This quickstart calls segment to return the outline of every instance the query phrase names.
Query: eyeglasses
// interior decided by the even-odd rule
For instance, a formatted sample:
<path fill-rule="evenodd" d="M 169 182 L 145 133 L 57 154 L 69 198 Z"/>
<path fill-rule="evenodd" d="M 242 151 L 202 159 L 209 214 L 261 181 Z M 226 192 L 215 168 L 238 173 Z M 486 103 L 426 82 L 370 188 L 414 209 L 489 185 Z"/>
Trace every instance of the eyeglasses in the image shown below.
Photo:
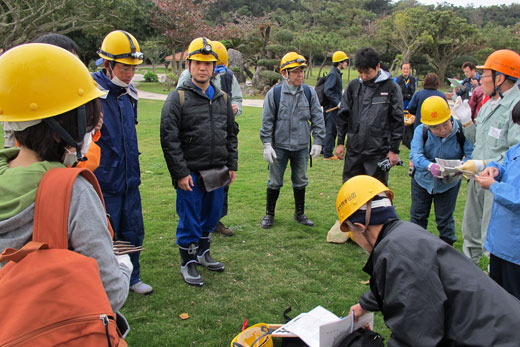
<path fill-rule="evenodd" d="M 137 66 L 133 66 L 123 65 L 119 67 L 119 70 L 123 72 L 124 73 L 135 72 L 137 70 Z"/>
<path fill-rule="evenodd" d="M 301 65 L 302 64 L 306 63 L 306 60 L 301 58 L 299 58 L 286 62 L 280 66 L 280 69 L 282 69 L 286 66 L 290 64 L 297 63 Z"/>

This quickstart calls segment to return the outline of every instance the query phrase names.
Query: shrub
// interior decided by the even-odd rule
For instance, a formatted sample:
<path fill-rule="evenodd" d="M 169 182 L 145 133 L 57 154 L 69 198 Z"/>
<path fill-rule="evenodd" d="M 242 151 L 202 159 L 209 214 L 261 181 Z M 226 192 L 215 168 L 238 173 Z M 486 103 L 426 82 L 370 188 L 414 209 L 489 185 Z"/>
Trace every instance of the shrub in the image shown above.
<path fill-rule="evenodd" d="M 157 74 L 156 74 L 152 72 L 147 72 L 144 74 L 144 78 L 146 82 L 158 82 L 158 78 Z"/>
<path fill-rule="evenodd" d="M 165 79 L 165 84 L 164 82 L 165 88 L 168 92 L 169 91 L 175 88 L 177 84 L 178 78 L 178 77 L 175 73 L 171 72 L 170 72 L 166 74 Z"/>

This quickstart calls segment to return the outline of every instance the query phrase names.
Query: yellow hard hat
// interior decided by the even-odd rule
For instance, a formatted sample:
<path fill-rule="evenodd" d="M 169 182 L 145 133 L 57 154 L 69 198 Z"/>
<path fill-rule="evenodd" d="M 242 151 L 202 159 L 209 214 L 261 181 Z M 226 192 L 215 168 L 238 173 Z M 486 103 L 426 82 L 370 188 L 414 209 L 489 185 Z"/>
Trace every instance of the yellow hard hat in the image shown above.
<path fill-rule="evenodd" d="M 476 66 L 476 68 L 493 70 L 515 78 L 520 78 L 520 55 L 514 51 L 506 49 L 501 49 L 503 50 L 498 50 L 489 55 L 484 65 Z"/>
<path fill-rule="evenodd" d="M 305 57 L 295 52 L 290 52 L 283 56 L 281 60 L 280 67 L 280 72 L 281 72 L 286 69 L 290 69 L 300 67 L 302 66 L 305 67 L 307 66 Z"/>
<path fill-rule="evenodd" d="M 223 65 L 228 66 L 228 53 L 226 48 L 221 42 L 217 41 L 213 41 L 213 44 L 215 48 L 215 50 L 218 56 L 218 60 L 216 64 L 219 65 Z"/>
<path fill-rule="evenodd" d="M 426 99 L 423 103 L 421 107 L 421 123 L 428 125 L 436 125 L 441 124 L 450 119 L 451 115 L 451 111 L 449 106 L 447 102 L 442 97 L 438 96 L 431 96 Z"/>
<path fill-rule="evenodd" d="M 74 109 L 104 94 L 97 86 L 85 65 L 73 54 L 66 50 L 50 44 L 31 43 L 12 48 L 0 56 L 0 121 L 17 122 L 22 122 L 53 117 Z"/>
<path fill-rule="evenodd" d="M 230 347 L 273 347 L 272 331 L 267 324 L 263 323 L 259 323 L 248 328 L 237 335 L 231 342 Z"/>
<path fill-rule="evenodd" d="M 348 59 L 348 58 L 345 52 L 341 51 L 337 51 L 333 53 L 332 60 L 333 63 L 340 62 L 341 62 Z"/>
<path fill-rule="evenodd" d="M 351 178 L 344 183 L 338 194 L 336 202 L 336 208 L 338 217 L 341 224 L 364 205 L 379 194 L 385 192 L 388 197 L 392 202 L 393 198 L 393 192 L 380 181 L 373 177 L 366 175 L 359 175 Z"/>
<path fill-rule="evenodd" d="M 210 62 L 218 62 L 218 55 L 216 51 L 214 43 L 205 37 L 200 37 L 193 40 L 190 44 L 188 48 L 187 55 L 187 60 L 192 60 Z"/>
<path fill-rule="evenodd" d="M 125 31 L 117 30 L 109 33 L 104 39 L 100 48 L 97 53 L 101 57 L 106 60 L 131 65 L 138 65 L 143 62 L 144 56 L 140 49 L 139 44 L 133 35 Z"/>

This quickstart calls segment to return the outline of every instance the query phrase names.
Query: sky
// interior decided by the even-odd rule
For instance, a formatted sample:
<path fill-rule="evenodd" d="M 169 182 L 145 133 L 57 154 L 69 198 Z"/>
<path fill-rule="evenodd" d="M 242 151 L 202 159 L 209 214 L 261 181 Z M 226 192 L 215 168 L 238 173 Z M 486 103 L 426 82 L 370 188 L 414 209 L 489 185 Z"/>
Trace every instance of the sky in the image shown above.
<path fill-rule="evenodd" d="M 439 3 L 446 2 L 453 5 L 467 7 L 465 6 L 473 4 L 473 7 L 487 6 L 496 5 L 509 5 L 515 3 L 520 3 L 520 0 L 418 0 L 418 2 L 427 5 L 435 5 Z"/>

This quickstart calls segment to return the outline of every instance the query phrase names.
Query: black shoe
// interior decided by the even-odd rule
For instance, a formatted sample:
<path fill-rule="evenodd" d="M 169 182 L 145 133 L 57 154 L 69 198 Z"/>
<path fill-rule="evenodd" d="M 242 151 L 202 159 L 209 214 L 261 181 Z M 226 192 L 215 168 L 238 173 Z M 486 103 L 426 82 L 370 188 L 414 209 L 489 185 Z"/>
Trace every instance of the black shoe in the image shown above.
<path fill-rule="evenodd" d="M 260 226 L 265 229 L 268 229 L 272 227 L 274 223 L 274 215 L 272 215 L 266 214 L 262 219 L 260 223 Z"/>
<path fill-rule="evenodd" d="M 203 266 L 207 269 L 211 271 L 223 272 L 225 267 L 223 263 L 217 261 L 212 258 L 211 257 L 209 251 L 208 251 L 201 256 L 197 256 L 197 260 L 199 265 Z"/>
<path fill-rule="evenodd" d="M 181 273 L 183 277 L 185 282 L 190 285 L 199 286 L 203 286 L 203 280 L 197 270 L 195 261 L 192 261 L 187 264 L 183 266 L 182 264 L 181 267 Z"/>
<path fill-rule="evenodd" d="M 306 226 L 314 226 L 314 222 L 309 219 L 304 213 L 300 214 L 295 214 L 294 216 L 294 220 L 298 221 L 297 222 Z"/>

